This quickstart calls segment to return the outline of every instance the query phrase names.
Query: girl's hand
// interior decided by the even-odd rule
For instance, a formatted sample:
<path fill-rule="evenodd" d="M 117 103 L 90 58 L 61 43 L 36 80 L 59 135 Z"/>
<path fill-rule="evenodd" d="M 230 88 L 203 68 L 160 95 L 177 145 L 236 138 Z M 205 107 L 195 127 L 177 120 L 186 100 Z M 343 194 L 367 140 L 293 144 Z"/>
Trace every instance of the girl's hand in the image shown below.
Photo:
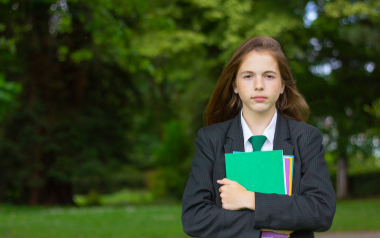
<path fill-rule="evenodd" d="M 222 207 L 227 210 L 238 210 L 247 208 L 253 210 L 255 210 L 255 193 L 253 192 L 248 191 L 242 186 L 238 183 L 234 181 L 225 178 L 221 180 L 217 180 L 217 183 L 222 185 L 219 189 L 220 194 L 222 202 Z"/>

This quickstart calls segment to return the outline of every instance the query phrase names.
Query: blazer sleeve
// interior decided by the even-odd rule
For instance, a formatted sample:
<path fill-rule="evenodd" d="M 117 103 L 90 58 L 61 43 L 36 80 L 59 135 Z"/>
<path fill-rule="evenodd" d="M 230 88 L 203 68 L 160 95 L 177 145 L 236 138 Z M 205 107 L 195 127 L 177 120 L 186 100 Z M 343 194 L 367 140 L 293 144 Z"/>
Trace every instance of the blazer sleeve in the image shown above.
<path fill-rule="evenodd" d="M 220 195 L 215 193 L 213 182 L 213 167 L 215 158 L 215 154 L 203 128 L 198 131 L 198 136 L 195 141 L 196 150 L 192 165 L 192 169 L 184 193 L 182 201 L 182 223 L 184 232 L 190 236 L 203 237 L 259 237 L 259 230 L 253 229 L 254 217 L 254 211 L 250 210 L 231 211 L 220 208 L 215 204 L 216 196 Z"/>
<path fill-rule="evenodd" d="M 335 192 L 332 186 L 324 157 L 324 147 L 322 144 L 322 136 L 318 128 L 312 127 L 311 133 L 303 146 L 300 150 L 300 154 L 302 163 L 300 187 L 300 191 L 298 194 L 286 195 L 255 193 L 255 205 L 256 211 L 254 228 L 264 228 L 280 230 L 291 230 L 295 231 L 299 230 L 322 231 L 326 231 L 331 227 L 336 207 L 336 199 Z"/>

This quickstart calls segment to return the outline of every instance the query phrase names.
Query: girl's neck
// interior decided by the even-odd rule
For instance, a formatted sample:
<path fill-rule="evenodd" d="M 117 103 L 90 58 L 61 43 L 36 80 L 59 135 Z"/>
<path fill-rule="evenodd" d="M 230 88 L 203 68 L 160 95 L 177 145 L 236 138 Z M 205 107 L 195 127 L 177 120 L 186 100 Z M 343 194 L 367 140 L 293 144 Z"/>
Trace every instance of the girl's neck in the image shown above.
<path fill-rule="evenodd" d="M 269 110 L 266 112 L 259 112 L 261 113 L 254 112 L 248 109 L 243 109 L 243 117 L 247 124 L 254 136 L 255 135 L 262 135 L 263 133 L 270 123 L 275 113 L 275 108 L 272 109 L 274 110 Z"/>

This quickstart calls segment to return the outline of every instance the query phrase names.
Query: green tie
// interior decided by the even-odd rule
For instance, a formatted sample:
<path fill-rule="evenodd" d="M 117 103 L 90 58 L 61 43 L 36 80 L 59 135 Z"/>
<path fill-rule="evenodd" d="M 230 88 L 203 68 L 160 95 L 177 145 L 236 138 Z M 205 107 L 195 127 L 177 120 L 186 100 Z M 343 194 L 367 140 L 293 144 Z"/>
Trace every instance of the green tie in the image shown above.
<path fill-rule="evenodd" d="M 247 140 L 252 144 L 253 150 L 254 151 L 261 151 L 261 149 L 267 138 L 266 136 L 262 135 L 258 135 L 256 136 L 252 136 Z"/>

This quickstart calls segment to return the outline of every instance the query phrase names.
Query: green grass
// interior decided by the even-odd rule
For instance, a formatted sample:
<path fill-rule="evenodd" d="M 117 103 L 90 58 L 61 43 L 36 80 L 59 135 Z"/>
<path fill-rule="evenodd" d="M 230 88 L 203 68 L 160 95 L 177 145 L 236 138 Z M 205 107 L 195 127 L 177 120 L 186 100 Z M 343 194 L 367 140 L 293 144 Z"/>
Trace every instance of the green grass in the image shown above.
<path fill-rule="evenodd" d="M 186 237 L 182 230 L 180 215 L 181 215 L 181 205 L 166 205 L 154 206 L 150 206 L 101 207 L 75 208 L 38 208 L 7 206 L 0 206 L 0 237 L 18 237 L 49 238 L 53 237 L 58 238 L 89 238 L 134 237 L 139 238 L 146 237 L 162 237 L 173 238 Z"/>
<path fill-rule="evenodd" d="M 99 207 L 92 207 L 76 208 L 72 207 L 62 208 L 27 207 L 4 205 L 0 207 L 0 237 L 41 238 L 49 237 L 64 238 L 84 238 L 88 237 L 95 238 L 129 237 L 138 238 L 153 238 L 157 237 L 170 238 L 182 238 L 187 237 L 182 230 L 180 215 L 181 215 L 181 204 L 173 205 L 126 206 L 112 207 L 107 206 Z M 342 201 L 338 202 L 336 215 L 332 227 L 330 231 L 359 231 L 380 230 L 380 200 L 358 200 Z"/>
<path fill-rule="evenodd" d="M 380 199 L 367 199 L 365 200 L 353 200 L 341 201 L 337 202 L 336 214 L 334 218 L 333 224 L 330 231 L 361 231 L 380 230 Z"/>

